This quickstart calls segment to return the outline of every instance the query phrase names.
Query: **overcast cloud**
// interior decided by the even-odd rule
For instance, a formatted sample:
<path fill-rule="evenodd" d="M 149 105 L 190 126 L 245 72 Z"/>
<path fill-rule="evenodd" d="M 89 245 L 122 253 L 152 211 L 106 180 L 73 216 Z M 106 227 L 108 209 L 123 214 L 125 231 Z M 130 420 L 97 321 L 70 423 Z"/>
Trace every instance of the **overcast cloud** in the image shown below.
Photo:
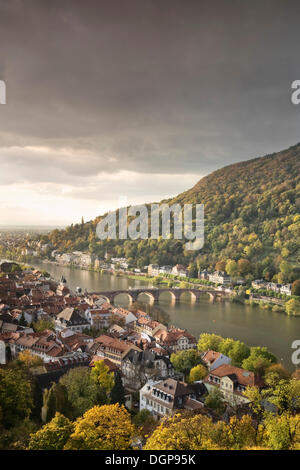
<path fill-rule="evenodd" d="M 293 106 L 290 101 L 290 86 L 293 80 L 299 79 L 300 3 L 296 1 L 260 0 L 243 1 L 227 0 L 71 0 L 0 0 L 0 79 L 5 80 L 7 88 L 7 105 L 0 105 L 0 196 L 1 224 L 54 223 L 62 224 L 79 221 L 83 214 L 87 220 L 117 205 L 120 195 L 128 198 L 129 203 L 149 202 L 172 196 L 193 186 L 203 175 L 228 164 L 280 150 L 299 142 L 300 107 Z"/>

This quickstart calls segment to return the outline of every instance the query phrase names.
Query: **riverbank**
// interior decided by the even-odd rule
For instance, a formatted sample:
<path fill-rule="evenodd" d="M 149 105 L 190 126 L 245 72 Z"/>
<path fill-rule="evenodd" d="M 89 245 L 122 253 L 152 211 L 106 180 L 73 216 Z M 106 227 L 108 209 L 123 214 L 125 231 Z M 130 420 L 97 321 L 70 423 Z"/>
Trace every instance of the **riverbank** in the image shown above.
<path fill-rule="evenodd" d="M 217 291 L 221 288 L 209 281 L 195 278 L 186 278 L 170 274 L 166 275 L 150 276 L 145 273 L 137 273 L 133 271 L 125 270 L 115 270 L 111 268 L 96 268 L 92 265 L 86 266 L 64 263 L 42 259 L 32 258 L 26 262 L 52 264 L 61 267 L 98 273 L 99 274 L 107 274 L 116 277 L 120 277 L 142 282 L 150 283 L 154 286 L 159 287 L 176 287 L 188 289 L 200 289 L 209 287 Z M 226 288 L 228 295 L 228 300 L 232 302 L 248 305 L 253 308 L 259 307 L 264 310 L 270 310 L 274 312 L 293 316 L 300 317 L 300 311 L 298 312 L 296 308 L 286 308 L 286 304 L 292 298 L 287 296 L 286 298 L 280 299 L 274 296 L 265 296 L 260 294 L 254 289 L 244 286 L 237 286 L 234 288 Z"/>
<path fill-rule="evenodd" d="M 291 362 L 291 355 L 293 351 L 290 346 L 295 340 L 300 339 L 300 322 L 298 318 L 264 309 L 259 306 L 255 307 L 242 303 L 223 301 L 212 302 L 203 295 L 198 302 L 192 303 L 188 293 L 182 295 L 179 303 L 174 304 L 169 293 L 161 293 L 158 305 L 169 315 L 170 323 L 187 330 L 197 337 L 203 332 L 212 333 L 242 341 L 246 344 L 257 346 L 265 346 L 277 356 L 287 369 L 292 371 L 296 368 Z M 92 292 L 114 290 L 128 290 L 132 288 L 151 287 L 153 283 L 138 279 L 133 279 L 123 276 L 116 276 L 109 274 L 59 266 L 51 263 L 35 263 L 35 268 L 47 270 L 56 281 L 63 276 L 67 279 L 69 288 L 75 292 L 77 286 Z M 129 306 L 127 294 L 119 294 L 115 299 L 115 304 L 128 308 Z M 150 303 L 148 297 L 141 294 L 138 301 L 144 304 Z"/>

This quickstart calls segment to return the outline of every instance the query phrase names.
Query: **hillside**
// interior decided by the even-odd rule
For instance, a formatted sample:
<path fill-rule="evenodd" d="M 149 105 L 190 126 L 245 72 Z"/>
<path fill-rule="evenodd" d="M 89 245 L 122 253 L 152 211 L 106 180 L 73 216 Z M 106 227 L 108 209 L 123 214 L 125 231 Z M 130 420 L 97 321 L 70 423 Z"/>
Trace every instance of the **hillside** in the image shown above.
<path fill-rule="evenodd" d="M 300 253 L 300 143 L 288 149 L 277 153 L 227 166 L 214 172 L 203 178 L 191 189 L 168 201 L 170 203 L 203 203 L 205 207 L 205 246 L 200 252 L 185 253 L 182 242 L 177 240 L 101 241 L 96 238 L 95 229 L 100 217 L 91 222 L 73 225 L 64 230 L 55 230 L 47 237 L 42 237 L 46 241 L 51 241 L 54 247 L 62 251 L 89 250 L 101 257 L 108 251 L 111 255 L 128 257 L 133 265 L 144 266 L 151 262 L 162 265 L 180 263 L 193 267 L 194 273 L 198 267 L 214 269 L 217 263 L 217 267 L 222 269 L 228 259 L 236 260 L 245 259 L 250 263 L 242 261 L 239 274 L 278 279 L 278 282 L 286 282 L 299 277 Z"/>

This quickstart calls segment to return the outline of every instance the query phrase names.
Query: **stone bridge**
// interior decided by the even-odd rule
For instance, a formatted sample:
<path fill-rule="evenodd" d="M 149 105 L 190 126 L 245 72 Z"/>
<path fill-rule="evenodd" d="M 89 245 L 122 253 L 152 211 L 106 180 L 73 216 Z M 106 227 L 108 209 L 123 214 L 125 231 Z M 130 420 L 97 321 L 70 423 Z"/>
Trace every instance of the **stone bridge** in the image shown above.
<path fill-rule="evenodd" d="M 128 295 L 130 303 L 137 301 L 139 296 L 143 294 L 148 296 L 150 300 L 150 304 L 154 304 L 155 302 L 159 302 L 160 295 L 165 292 L 169 293 L 175 303 L 179 302 L 183 293 L 190 293 L 191 302 L 195 302 L 199 300 L 201 296 L 205 294 L 209 295 L 211 301 L 213 302 L 217 296 L 223 296 L 228 294 L 224 291 L 209 290 L 205 290 L 182 288 L 135 288 L 127 290 L 121 290 L 107 291 L 88 293 L 99 295 L 105 298 L 109 302 L 113 305 L 115 299 L 118 295 L 123 294 Z"/>

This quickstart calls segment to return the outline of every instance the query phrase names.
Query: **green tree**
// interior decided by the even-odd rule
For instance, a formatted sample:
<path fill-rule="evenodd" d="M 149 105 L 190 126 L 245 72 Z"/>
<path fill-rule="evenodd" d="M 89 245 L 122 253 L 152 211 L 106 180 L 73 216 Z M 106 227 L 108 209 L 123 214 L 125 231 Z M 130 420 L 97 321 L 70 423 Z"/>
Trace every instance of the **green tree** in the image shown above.
<path fill-rule="evenodd" d="M 228 355 L 232 360 L 232 364 L 236 366 L 240 366 L 243 361 L 244 360 L 248 357 L 250 352 L 250 348 L 242 342 L 238 340 L 236 341 L 235 341 L 232 347 L 228 353 Z"/>
<path fill-rule="evenodd" d="M 270 448 L 274 450 L 284 450 L 295 449 L 299 450 L 300 446 L 300 415 L 294 416 L 285 413 L 280 416 L 269 414 L 265 420 L 265 424 L 266 432 L 267 443 Z"/>
<path fill-rule="evenodd" d="M 59 383 L 67 388 L 68 399 L 72 406 L 72 416 L 75 418 L 82 415 L 86 411 L 91 408 L 98 403 L 98 388 L 96 383 L 91 380 L 90 372 L 89 368 L 85 367 L 78 367 L 70 370 L 65 374 L 61 377 Z"/>
<path fill-rule="evenodd" d="M 276 363 L 277 361 L 276 357 L 272 353 L 268 351 L 266 347 L 250 347 L 250 354 L 247 358 L 242 361 L 242 367 L 247 370 L 254 372 L 262 377 L 266 371 L 270 366 L 272 364 Z"/>
<path fill-rule="evenodd" d="M 110 399 L 111 403 L 118 403 L 121 405 L 125 405 L 125 391 L 121 377 L 120 373 L 118 371 L 115 376 L 114 385 L 111 390 L 110 395 Z"/>
<path fill-rule="evenodd" d="M 195 366 L 201 363 L 201 358 L 199 352 L 196 351 L 198 350 L 191 349 L 189 350 L 185 350 L 179 351 L 175 353 L 172 353 L 170 359 L 176 371 L 186 374 Z"/>
<path fill-rule="evenodd" d="M 205 406 L 214 410 L 220 413 L 222 413 L 225 409 L 224 397 L 223 396 L 221 391 L 217 388 L 213 388 L 213 389 L 209 391 L 209 393 L 205 399 Z"/>
<path fill-rule="evenodd" d="M 66 386 L 61 383 L 53 383 L 50 389 L 44 391 L 43 397 L 42 420 L 47 423 L 52 420 L 57 412 L 69 416 L 71 415 L 71 405 L 68 400 L 68 394 Z"/>
<path fill-rule="evenodd" d="M 138 428 L 145 427 L 151 425 L 151 426 L 155 424 L 156 421 L 150 411 L 146 409 L 143 409 L 137 413 L 133 418 L 133 424 Z"/>
<path fill-rule="evenodd" d="M 55 322 L 50 318 L 40 318 L 37 322 L 33 322 L 34 331 L 37 332 L 41 332 L 45 330 L 55 330 Z"/>
<path fill-rule="evenodd" d="M 31 384 L 27 374 L 22 368 L 15 368 L 13 369 L 0 369 L 0 405 L 1 409 L 0 418 L 0 422 L 6 429 L 16 425 L 21 421 L 29 418 L 33 405 Z"/>
<path fill-rule="evenodd" d="M 20 327 L 21 326 L 26 326 L 24 327 L 28 326 L 27 321 L 25 319 L 24 312 L 22 312 L 19 322 Z"/>
<path fill-rule="evenodd" d="M 200 352 L 204 352 L 208 350 L 220 351 L 219 350 L 219 348 L 223 340 L 223 338 L 222 337 L 215 334 L 204 333 L 200 335 L 200 336 L 197 347 Z"/>

